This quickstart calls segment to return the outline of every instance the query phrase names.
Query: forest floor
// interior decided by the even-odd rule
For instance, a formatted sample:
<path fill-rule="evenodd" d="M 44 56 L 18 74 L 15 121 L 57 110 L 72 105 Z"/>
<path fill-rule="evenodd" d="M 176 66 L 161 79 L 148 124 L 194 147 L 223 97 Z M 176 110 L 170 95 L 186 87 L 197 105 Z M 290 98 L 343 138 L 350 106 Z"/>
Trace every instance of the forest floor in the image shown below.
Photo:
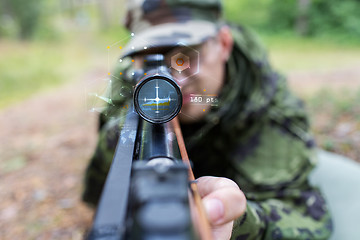
<path fill-rule="evenodd" d="M 80 197 L 82 189 L 82 182 L 84 170 L 96 144 L 96 114 L 87 111 L 85 101 L 85 88 L 88 77 L 84 77 L 81 81 L 70 83 L 56 89 L 35 96 L 30 99 L 0 111 L 0 176 L 1 180 L 0 203 L 0 239 L 82 239 L 85 230 L 90 224 L 94 211 L 82 203 Z"/>

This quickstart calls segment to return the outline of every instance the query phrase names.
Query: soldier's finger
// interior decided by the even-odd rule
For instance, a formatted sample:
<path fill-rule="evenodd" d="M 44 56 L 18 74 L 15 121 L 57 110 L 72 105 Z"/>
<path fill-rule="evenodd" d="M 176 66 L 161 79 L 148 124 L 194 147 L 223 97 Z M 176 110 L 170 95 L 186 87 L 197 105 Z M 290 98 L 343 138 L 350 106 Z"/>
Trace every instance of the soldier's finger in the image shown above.
<path fill-rule="evenodd" d="M 208 176 L 204 176 L 197 179 L 196 180 L 200 196 L 203 197 L 219 189 L 228 188 L 232 188 L 239 189 L 238 185 L 233 181 L 227 178 L 219 177 Z"/>
<path fill-rule="evenodd" d="M 246 199 L 244 194 L 234 182 L 229 179 L 224 178 L 208 177 L 203 177 L 200 179 L 198 179 L 198 188 L 203 200 L 204 205 L 209 219 L 212 225 L 221 225 L 229 222 L 234 220 L 239 217 L 245 212 L 246 206 Z"/>

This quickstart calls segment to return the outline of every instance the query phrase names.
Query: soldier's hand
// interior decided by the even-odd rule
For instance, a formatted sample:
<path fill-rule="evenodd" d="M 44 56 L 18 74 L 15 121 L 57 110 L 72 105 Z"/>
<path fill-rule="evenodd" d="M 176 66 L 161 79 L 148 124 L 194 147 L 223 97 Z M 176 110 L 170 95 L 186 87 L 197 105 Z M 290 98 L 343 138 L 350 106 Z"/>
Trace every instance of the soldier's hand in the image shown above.
<path fill-rule="evenodd" d="M 243 215 L 246 209 L 246 200 L 245 196 L 236 183 L 231 180 L 226 178 L 212 177 L 205 176 L 197 179 L 198 190 L 203 200 L 203 203 L 211 225 L 214 240 L 230 239 L 234 220 Z"/>

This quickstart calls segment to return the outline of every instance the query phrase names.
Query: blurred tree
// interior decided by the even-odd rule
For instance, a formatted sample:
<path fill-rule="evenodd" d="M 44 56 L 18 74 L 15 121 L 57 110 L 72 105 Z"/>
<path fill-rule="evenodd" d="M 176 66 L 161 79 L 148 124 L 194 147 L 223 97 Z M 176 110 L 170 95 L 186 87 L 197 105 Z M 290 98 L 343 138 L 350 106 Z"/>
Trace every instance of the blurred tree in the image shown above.
<path fill-rule="evenodd" d="M 4 33 L 2 32 L 4 32 L 3 28 L 4 16 L 5 18 L 4 14 L 3 10 L 4 12 L 3 0 L 0 0 L 0 38 L 2 37 Z"/>
<path fill-rule="evenodd" d="M 98 1 L 100 19 L 101 27 L 102 29 L 106 30 L 108 29 L 110 25 L 111 7 L 111 2 L 108 0 L 100 0 L 102 1 Z"/>
<path fill-rule="evenodd" d="M 310 11 L 309 27 L 313 35 L 320 33 L 344 33 L 351 36 L 360 37 L 360 0 L 344 0 L 340 1 L 332 0 L 312 0 L 312 5 Z"/>
<path fill-rule="evenodd" d="M 97 2 L 97 3 L 100 25 L 101 30 L 108 30 L 112 27 L 114 26 L 118 26 L 121 24 L 125 17 L 124 18 L 126 7 L 126 0 L 102 0 Z"/>
<path fill-rule="evenodd" d="M 11 16 L 17 24 L 18 28 L 18 32 L 19 38 L 26 40 L 31 38 L 35 32 L 37 26 L 39 22 L 40 16 L 42 12 L 42 0 L 1 0 L 3 8 L 7 14 Z"/>
<path fill-rule="evenodd" d="M 308 17 L 309 19 L 310 0 L 298 0 L 298 5 L 297 10 L 298 8 L 298 13 L 295 21 L 295 29 L 298 34 L 304 36 L 304 35 L 308 35 L 309 29 L 309 23 L 308 25 L 309 20 Z"/>
<path fill-rule="evenodd" d="M 278 0 L 270 0 L 268 6 L 268 16 L 267 21 L 264 21 L 262 27 L 268 30 L 277 32 L 282 31 L 291 31 L 295 30 L 298 34 L 303 35 L 339 34 L 339 33 L 350 36 L 359 37 L 360 35 L 360 0 L 344 0 L 340 1 L 336 0 L 287 0 L 279 2 Z"/>
<path fill-rule="evenodd" d="M 279 2 L 278 0 L 270 0 L 270 2 L 268 6 L 268 19 L 269 20 L 264 23 L 266 29 L 272 31 L 278 32 L 281 31 L 292 30 L 294 29 L 295 21 L 297 14 L 297 0 L 287 0 Z"/>
<path fill-rule="evenodd" d="M 244 24 L 252 27 L 259 28 L 264 27 L 265 23 L 267 23 L 268 19 L 269 5 L 269 0 L 255 0 L 257 1 L 249 0 L 225 0 L 224 3 L 224 8 L 225 18 L 227 21 Z"/>

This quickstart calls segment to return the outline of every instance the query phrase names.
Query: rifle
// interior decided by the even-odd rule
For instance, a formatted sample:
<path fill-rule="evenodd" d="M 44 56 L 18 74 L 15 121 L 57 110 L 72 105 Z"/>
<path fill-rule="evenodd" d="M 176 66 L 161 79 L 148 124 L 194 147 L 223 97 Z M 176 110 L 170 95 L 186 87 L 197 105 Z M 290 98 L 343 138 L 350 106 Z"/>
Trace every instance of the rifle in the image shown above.
<path fill-rule="evenodd" d="M 136 81 L 133 98 L 133 105 L 129 107 L 128 113 L 119 138 L 109 173 L 106 180 L 90 233 L 87 237 L 88 240 L 157 239 L 161 240 L 180 239 L 186 240 L 193 239 L 211 239 L 211 233 L 197 188 L 185 147 L 177 115 L 182 107 L 182 97 L 180 89 L 165 66 L 163 54 L 146 55 L 143 77 Z M 196 213 L 197 221 L 195 229 L 193 226 L 190 209 Z M 198 207 L 194 210 L 193 205 Z"/>

